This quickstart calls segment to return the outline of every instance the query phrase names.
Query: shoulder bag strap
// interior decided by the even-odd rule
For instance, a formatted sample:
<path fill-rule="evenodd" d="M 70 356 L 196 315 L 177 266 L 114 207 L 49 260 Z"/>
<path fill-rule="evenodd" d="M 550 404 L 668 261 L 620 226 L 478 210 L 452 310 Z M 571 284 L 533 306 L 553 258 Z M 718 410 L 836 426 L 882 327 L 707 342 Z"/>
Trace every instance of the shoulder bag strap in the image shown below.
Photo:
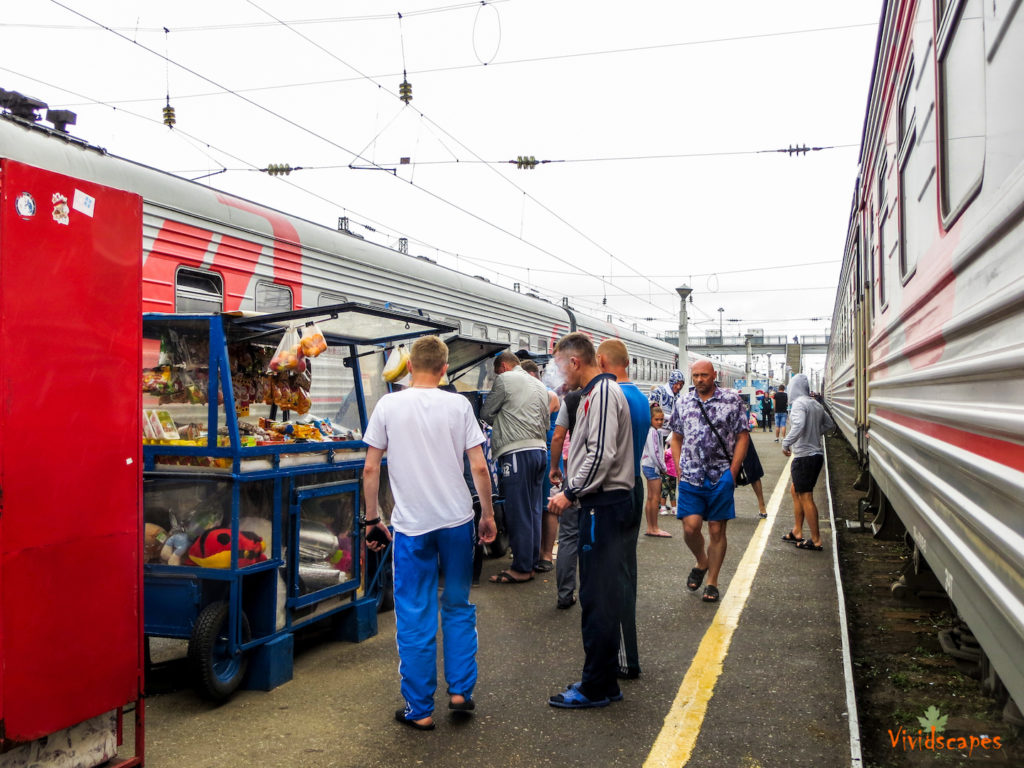
<path fill-rule="evenodd" d="M 728 460 L 731 464 L 732 457 L 729 453 L 723 440 L 715 428 L 708 415 L 698 394 L 696 400 L 703 416 L 706 422 L 715 436 Z"/>

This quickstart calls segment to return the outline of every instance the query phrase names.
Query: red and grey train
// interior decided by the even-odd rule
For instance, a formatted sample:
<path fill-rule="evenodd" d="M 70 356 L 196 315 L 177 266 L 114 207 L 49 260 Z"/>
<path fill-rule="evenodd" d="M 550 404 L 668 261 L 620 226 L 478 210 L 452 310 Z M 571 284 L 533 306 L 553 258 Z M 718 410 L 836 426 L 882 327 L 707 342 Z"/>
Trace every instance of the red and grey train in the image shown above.
<path fill-rule="evenodd" d="M 826 368 L 826 398 L 840 428 L 870 474 L 871 493 L 882 513 L 894 514 L 982 646 L 982 663 L 995 672 L 988 682 L 998 690 L 1000 679 L 1017 705 L 1024 706 L 1024 422 L 1024 104 L 1019 95 L 1024 70 L 1024 15 L 1017 2 L 970 0 L 898 0 L 885 3 L 880 26 L 852 206 Z"/>
<path fill-rule="evenodd" d="M 365 240 L 344 228 L 332 229 L 108 153 L 102 149 L 31 120 L 7 114 L 0 117 L 0 156 L 40 168 L 136 193 L 143 198 L 144 228 L 142 248 L 144 310 L 157 312 L 278 311 L 353 301 L 417 310 L 458 325 L 462 334 L 544 354 L 549 352 L 557 338 L 571 330 L 584 331 L 598 343 L 608 338 L 621 338 L 632 353 L 631 377 L 645 389 L 665 382 L 678 363 L 677 348 L 655 338 L 580 313 L 529 294 L 520 293 Z M 479 389 L 488 386 L 486 364 L 462 378 L 464 385 Z M 727 386 L 744 372 L 736 366 L 716 363 Z"/>

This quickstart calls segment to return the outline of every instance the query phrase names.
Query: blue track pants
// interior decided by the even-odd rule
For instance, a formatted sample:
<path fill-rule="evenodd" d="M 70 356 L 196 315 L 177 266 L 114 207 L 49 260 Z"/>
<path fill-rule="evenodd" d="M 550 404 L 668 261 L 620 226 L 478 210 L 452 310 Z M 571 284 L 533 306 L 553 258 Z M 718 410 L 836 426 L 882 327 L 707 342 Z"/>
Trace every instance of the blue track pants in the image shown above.
<path fill-rule="evenodd" d="M 476 654 L 478 645 L 476 626 L 476 606 L 469 602 L 474 546 L 473 525 L 471 521 L 456 527 L 437 530 L 416 537 L 395 532 L 393 553 L 396 638 L 400 662 L 401 692 L 406 704 L 406 719 L 422 719 L 432 714 L 437 683 L 436 659 L 437 651 L 439 565 L 446 578 L 440 608 L 443 639 L 444 675 L 450 696 L 457 694 L 471 699 L 477 678 Z"/>

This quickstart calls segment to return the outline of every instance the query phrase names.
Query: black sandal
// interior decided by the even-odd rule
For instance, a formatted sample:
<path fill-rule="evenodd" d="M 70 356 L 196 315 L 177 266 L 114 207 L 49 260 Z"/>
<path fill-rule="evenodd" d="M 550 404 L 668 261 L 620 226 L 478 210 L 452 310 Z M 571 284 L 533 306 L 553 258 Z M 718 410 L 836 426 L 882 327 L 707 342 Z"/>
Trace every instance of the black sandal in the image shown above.
<path fill-rule="evenodd" d="M 811 539 L 804 539 L 796 544 L 796 548 L 805 550 L 818 551 L 822 551 L 823 547 L 820 545 L 815 545 Z"/>
<path fill-rule="evenodd" d="M 718 602 L 719 598 L 719 592 L 717 587 L 713 585 L 707 585 L 703 594 L 702 599 L 703 602 Z"/>
<path fill-rule="evenodd" d="M 799 543 L 805 541 L 804 537 L 795 537 L 790 530 L 787 534 L 781 537 L 782 541 L 790 543 Z"/>
<path fill-rule="evenodd" d="M 708 569 L 701 569 L 694 567 L 689 574 L 686 584 L 687 588 L 692 591 L 696 591 L 701 585 Z"/>

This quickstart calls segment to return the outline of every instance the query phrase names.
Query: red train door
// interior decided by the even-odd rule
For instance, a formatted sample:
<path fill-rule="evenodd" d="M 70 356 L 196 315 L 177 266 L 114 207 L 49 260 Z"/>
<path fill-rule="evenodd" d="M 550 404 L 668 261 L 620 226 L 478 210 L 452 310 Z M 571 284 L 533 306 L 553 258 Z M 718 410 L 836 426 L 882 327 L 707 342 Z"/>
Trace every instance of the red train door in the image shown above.
<path fill-rule="evenodd" d="M 32 740 L 138 700 L 141 686 L 140 445 L 141 197 L 4 159 L 0 173 L 0 598 L 0 743 Z"/>

